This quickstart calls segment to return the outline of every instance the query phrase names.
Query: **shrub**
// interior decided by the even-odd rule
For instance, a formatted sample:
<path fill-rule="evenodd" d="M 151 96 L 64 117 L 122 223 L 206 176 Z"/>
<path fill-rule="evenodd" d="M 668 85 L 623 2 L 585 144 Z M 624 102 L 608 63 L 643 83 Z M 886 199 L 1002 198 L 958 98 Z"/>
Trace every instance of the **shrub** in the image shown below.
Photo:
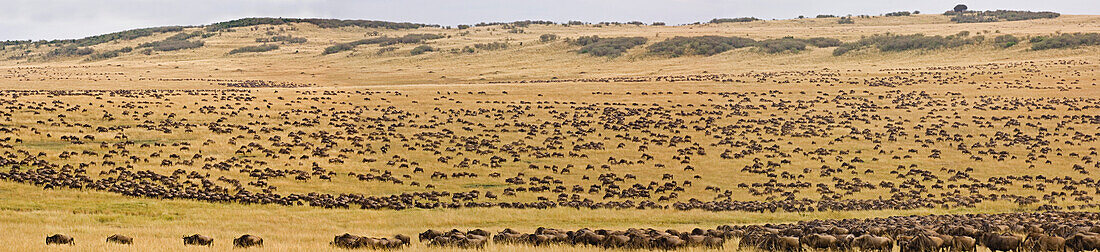
<path fill-rule="evenodd" d="M 397 44 L 409 44 L 420 43 L 424 41 L 443 38 L 444 36 L 436 34 L 408 34 L 404 36 L 395 38 L 393 37 L 381 37 L 364 39 L 350 42 L 337 44 L 326 48 L 322 54 L 330 54 L 350 50 L 359 45 L 370 44 L 376 44 L 382 46 L 387 46 Z"/>
<path fill-rule="evenodd" d="M 975 23 L 988 22 L 1011 21 L 1051 18 L 1056 18 L 1060 16 L 1059 13 L 1044 11 L 1040 12 L 1024 11 L 1000 10 L 994 11 L 968 12 L 948 12 L 944 15 L 956 15 L 950 19 L 951 21 L 959 23 Z"/>
<path fill-rule="evenodd" d="M 256 42 L 264 43 L 273 42 L 280 42 L 294 44 L 306 43 L 308 40 L 305 38 L 295 37 L 288 35 L 285 36 L 274 36 L 270 38 L 256 38 Z"/>
<path fill-rule="evenodd" d="M 855 23 L 854 20 L 848 17 L 843 17 L 839 19 L 838 20 L 838 24 L 853 24 Z"/>
<path fill-rule="evenodd" d="M 583 45 L 577 53 L 588 54 L 594 56 L 602 56 L 617 57 L 627 50 L 639 45 L 645 44 L 648 40 L 643 37 L 628 37 L 606 38 L 599 38 L 595 36 L 591 36 L 590 38 L 582 37 L 576 41 L 584 41 L 581 43 L 574 43 L 578 45 Z"/>
<path fill-rule="evenodd" d="M 650 25 L 655 26 L 664 26 L 667 24 L 664 22 L 654 22 Z"/>
<path fill-rule="evenodd" d="M 567 25 L 585 25 L 585 23 L 581 21 L 569 21 L 568 20 Z"/>
<path fill-rule="evenodd" d="M 163 40 L 165 41 L 160 41 L 142 44 L 138 47 L 150 47 L 154 50 L 159 51 L 173 51 L 185 49 L 192 49 L 201 47 L 205 44 L 201 41 L 172 40 Z"/>
<path fill-rule="evenodd" d="M 836 15 L 826 14 L 820 14 L 815 17 L 817 18 L 832 18 L 837 17 Z"/>
<path fill-rule="evenodd" d="M 48 58 L 60 57 L 79 56 L 88 55 L 93 53 L 94 49 L 83 47 L 84 48 L 73 46 L 67 46 L 61 48 L 55 49 L 47 53 L 46 56 Z"/>
<path fill-rule="evenodd" d="M 436 50 L 436 49 L 430 46 L 426 45 L 420 45 L 411 50 L 411 55 L 419 55 L 427 52 L 431 52 Z"/>
<path fill-rule="evenodd" d="M 119 56 L 122 53 L 128 53 L 132 51 L 132 47 L 125 47 L 120 49 L 104 52 L 93 54 L 88 58 L 89 61 L 100 60 L 112 58 Z"/>
<path fill-rule="evenodd" d="M 760 41 L 756 43 L 756 47 L 761 51 L 772 54 L 776 53 L 787 52 L 796 52 L 804 50 L 808 44 L 803 40 L 796 39 L 789 37 L 784 38 L 776 39 L 771 39 Z"/>
<path fill-rule="evenodd" d="M 900 11 L 896 12 L 893 12 L 884 14 L 884 16 L 890 17 L 893 16 L 909 16 L 913 13 L 911 13 L 907 11 Z"/>
<path fill-rule="evenodd" d="M 1007 35 L 1002 35 L 995 37 L 993 41 L 996 46 L 1003 48 L 1008 48 L 1013 46 L 1019 43 L 1019 39 L 1012 35 L 1009 35 L 1005 34 Z"/>
<path fill-rule="evenodd" d="M 753 39 L 737 37 L 705 36 L 695 37 L 682 37 L 678 36 L 654 44 L 647 47 L 648 51 L 653 54 L 660 54 L 675 57 L 686 55 L 701 55 L 710 56 L 734 49 L 752 46 L 756 43 Z"/>
<path fill-rule="evenodd" d="M 279 45 L 269 44 L 264 44 L 266 45 L 252 46 L 247 46 L 231 50 L 228 54 L 234 54 L 250 52 L 265 52 L 279 49 Z"/>
<path fill-rule="evenodd" d="M 87 37 L 73 41 L 76 46 L 91 46 L 117 40 L 130 40 L 143 37 L 150 36 L 160 33 L 182 31 L 184 27 L 180 26 L 167 26 L 165 27 L 159 27 L 136 29 Z"/>
<path fill-rule="evenodd" d="M 503 42 L 493 42 L 489 43 L 478 43 L 474 45 L 474 48 L 481 50 L 497 50 L 504 49 L 508 48 L 508 44 Z"/>
<path fill-rule="evenodd" d="M 467 29 L 471 27 L 470 25 L 458 25 L 457 28 L 460 29 Z"/>
<path fill-rule="evenodd" d="M 709 21 L 709 23 L 715 24 L 720 23 L 741 22 L 749 22 L 756 21 L 760 20 L 760 19 L 753 17 L 742 17 L 738 18 L 716 18 Z"/>
<path fill-rule="evenodd" d="M 901 51 L 923 49 L 927 50 L 945 48 L 951 48 L 980 42 L 985 37 L 977 38 L 967 38 L 965 34 L 960 32 L 960 34 L 948 36 L 926 36 L 921 34 L 903 35 L 882 34 L 863 38 L 854 42 L 844 43 L 840 45 L 834 50 L 833 55 L 838 56 L 853 50 L 857 50 L 864 47 L 873 46 L 884 52 L 891 51 Z"/>
<path fill-rule="evenodd" d="M 558 39 L 558 36 L 555 34 L 543 34 L 541 35 L 540 36 L 540 41 L 543 42 L 547 42 L 554 41 Z"/>
<path fill-rule="evenodd" d="M 1081 46 L 1089 46 L 1100 45 L 1100 34 L 1096 33 L 1066 33 L 1055 36 L 1047 37 L 1043 36 L 1039 36 L 1032 38 L 1032 50 L 1040 50 L 1064 48 L 1071 48 Z"/>
<path fill-rule="evenodd" d="M 377 55 L 381 55 L 388 52 L 396 51 L 397 47 L 394 47 L 390 46 L 392 47 L 383 47 L 379 49 L 376 53 Z"/>
<path fill-rule="evenodd" d="M 571 43 L 575 45 L 582 46 L 586 46 L 590 44 L 592 44 L 600 40 L 600 39 L 597 35 L 594 35 L 590 36 L 582 36 L 577 38 L 577 39 L 570 42 Z"/>
<path fill-rule="evenodd" d="M 838 46 L 842 43 L 839 39 L 831 38 L 816 37 L 814 38 L 805 39 L 804 41 L 812 46 L 821 48 L 828 47 L 833 47 Z"/>
<path fill-rule="evenodd" d="M 322 28 L 336 28 L 350 26 L 369 28 L 402 29 L 414 29 L 424 27 L 439 27 L 439 25 L 432 25 L 412 23 L 403 23 L 383 21 L 363 20 L 318 19 L 316 18 L 305 19 L 297 18 L 243 18 L 239 19 L 211 24 L 206 26 L 207 31 L 219 31 L 237 27 L 241 27 L 267 24 L 270 25 L 277 25 L 291 23 L 308 23 L 316 25 Z"/>

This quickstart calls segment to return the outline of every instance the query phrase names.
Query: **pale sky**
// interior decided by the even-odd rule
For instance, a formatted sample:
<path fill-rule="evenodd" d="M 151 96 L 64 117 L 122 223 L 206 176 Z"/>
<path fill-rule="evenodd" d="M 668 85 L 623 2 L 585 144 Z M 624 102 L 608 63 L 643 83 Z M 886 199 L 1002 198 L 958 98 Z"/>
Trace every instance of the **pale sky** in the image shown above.
<path fill-rule="evenodd" d="M 820 14 L 853 15 L 867 14 L 874 15 L 903 10 L 909 11 L 918 10 L 924 13 L 941 13 L 960 3 L 965 3 L 973 10 L 988 10 L 1003 9 L 1014 10 L 1053 11 L 1065 14 L 1100 14 L 1100 0 L 853 0 L 833 1 L 811 0 L 521 0 L 275 0 L 185 0 L 163 1 L 139 0 L 0 0 L 0 40 L 70 39 L 136 28 L 172 25 L 200 25 L 246 17 L 304 17 L 400 21 L 450 26 L 483 22 L 529 20 L 547 20 L 559 22 L 578 20 L 587 22 L 618 21 L 665 22 L 670 25 L 707 21 L 717 17 L 739 17 L 750 16 L 766 19 L 788 19 L 803 15 L 810 17 Z"/>

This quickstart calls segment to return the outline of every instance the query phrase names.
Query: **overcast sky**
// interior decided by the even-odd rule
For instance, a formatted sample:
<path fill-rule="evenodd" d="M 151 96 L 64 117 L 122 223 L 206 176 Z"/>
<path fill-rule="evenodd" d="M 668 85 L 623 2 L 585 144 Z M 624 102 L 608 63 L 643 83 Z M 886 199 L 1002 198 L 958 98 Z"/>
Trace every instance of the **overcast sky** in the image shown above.
<path fill-rule="evenodd" d="M 814 0 L 524 0 L 294 0 L 175 0 L 171 1 L 127 0 L 0 0 L 0 40 L 51 39 L 77 38 L 135 28 L 171 25 L 199 25 L 245 17 L 307 17 L 401 21 L 445 25 L 470 24 L 486 21 L 544 20 L 559 21 L 579 20 L 588 22 L 619 21 L 665 22 L 671 25 L 704 21 L 717 17 L 734 17 L 751 16 L 767 19 L 789 19 L 800 15 L 813 16 L 819 14 L 853 15 L 866 14 L 874 15 L 901 10 L 919 10 L 926 13 L 942 13 L 961 1 L 974 10 L 1009 9 L 1014 10 L 1048 10 L 1068 14 L 1100 14 L 1100 2 L 1093 0 L 851 0 L 834 1 Z"/>

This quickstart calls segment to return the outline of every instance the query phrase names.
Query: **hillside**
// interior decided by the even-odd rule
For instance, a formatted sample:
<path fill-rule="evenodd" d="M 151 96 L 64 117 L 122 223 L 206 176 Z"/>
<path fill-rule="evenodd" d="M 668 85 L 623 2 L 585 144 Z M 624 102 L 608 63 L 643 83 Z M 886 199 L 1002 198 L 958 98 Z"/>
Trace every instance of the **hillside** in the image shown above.
<path fill-rule="evenodd" d="M 466 29 L 431 27 L 397 29 L 351 26 L 327 28 L 306 22 L 244 26 L 215 30 L 214 26 L 180 27 L 133 39 L 116 39 L 90 46 L 74 47 L 70 45 L 8 46 L 0 53 L 0 66 L 10 72 L 0 77 L 0 84 L 5 87 L 90 88 L 143 87 L 152 88 L 214 88 L 212 81 L 156 81 L 152 80 L 192 78 L 272 81 L 322 86 L 360 86 L 364 85 L 484 83 L 510 81 L 750 72 L 755 71 L 818 70 L 824 68 L 874 70 L 886 67 L 918 67 L 938 65 L 963 65 L 999 62 L 1084 59 L 1098 51 L 1096 46 L 1033 51 L 1029 38 L 1060 33 L 1096 32 L 1100 16 L 1067 15 L 1052 19 L 981 23 L 954 23 L 949 16 L 933 14 L 896 17 L 854 17 L 855 24 L 838 24 L 838 18 L 822 18 L 666 26 L 619 24 L 552 25 L 532 24 L 520 27 L 510 24 L 477 26 Z M 984 40 L 956 47 L 884 52 L 870 47 L 833 57 L 836 47 L 810 47 L 798 52 L 768 53 L 753 47 L 736 48 L 710 56 L 692 55 L 677 57 L 651 53 L 647 47 L 676 36 L 736 36 L 760 41 L 790 36 L 796 38 L 834 38 L 844 42 L 855 42 L 864 37 L 882 34 L 952 36 L 961 32 Z M 604 38 L 641 37 L 648 41 L 643 45 L 636 46 L 615 57 L 576 53 L 583 47 L 565 41 L 593 35 Z M 359 40 L 402 37 L 411 34 L 437 34 L 443 38 L 388 45 L 368 44 L 353 46 L 349 50 L 326 54 L 326 48 Z M 184 34 L 191 43 L 201 42 L 201 47 L 171 51 L 158 51 L 149 46 Z M 994 37 L 1011 34 L 1021 42 L 1004 49 L 994 43 Z M 411 52 L 424 45 L 435 49 L 418 55 Z M 41 71 L 29 72 L 12 68 L 44 67 Z M 545 41 L 539 37 L 550 33 L 558 39 Z M 273 38 L 294 38 L 298 40 L 263 42 Z M 74 83 L 61 80 L 89 80 L 93 82 Z M 53 52 L 66 50 L 65 55 L 51 56 Z"/>

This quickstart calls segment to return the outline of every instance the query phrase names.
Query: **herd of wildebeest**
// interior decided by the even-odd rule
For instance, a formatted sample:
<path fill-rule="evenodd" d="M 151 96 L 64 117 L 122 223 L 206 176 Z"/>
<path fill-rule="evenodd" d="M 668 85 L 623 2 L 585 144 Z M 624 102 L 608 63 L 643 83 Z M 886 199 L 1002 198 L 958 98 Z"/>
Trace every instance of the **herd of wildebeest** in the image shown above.
<path fill-rule="evenodd" d="M 510 208 L 645 209 L 768 212 L 894 210 L 966 208 L 992 202 L 1009 202 L 1029 211 L 1089 211 L 1100 207 L 1096 138 L 1100 137 L 1100 99 L 1072 91 L 1095 86 L 1093 61 L 1046 61 L 903 69 L 797 71 L 520 81 L 505 85 L 384 88 L 296 88 L 289 82 L 181 78 L 177 80 L 233 84 L 236 89 L 126 90 L 0 90 L 0 167 L 0 180 L 35 185 L 45 189 L 90 190 L 157 199 L 183 199 L 223 203 L 374 209 Z M 797 252 L 801 247 L 850 248 L 882 244 L 920 251 L 930 247 L 966 250 L 968 241 L 995 249 L 1002 240 L 1020 239 L 1020 243 L 1092 244 L 1095 223 L 1072 223 L 1094 217 L 1090 214 L 1061 212 L 1008 219 L 1007 215 L 907 217 L 855 221 L 823 220 L 809 223 L 717 228 L 710 230 L 576 230 L 540 229 L 534 232 L 430 231 L 420 239 L 431 246 L 482 247 L 485 243 L 570 244 L 619 248 L 663 248 L 728 246 L 726 241 L 737 238 L 740 246 Z M 368 238 L 348 234 L 336 237 L 334 246 L 387 248 L 408 245 L 408 237 Z M 9 78 L 68 80 L 61 70 L 9 69 Z M 952 225 L 977 231 L 961 234 Z M 911 230 L 891 223 L 915 224 Z M 131 77 L 115 73 L 94 76 Z M 601 83 L 572 86 L 571 82 Z"/>
<path fill-rule="evenodd" d="M 432 247 L 483 249 L 491 242 L 497 244 L 514 244 L 538 247 L 552 245 L 597 247 L 607 249 L 632 249 L 669 250 L 693 247 L 719 249 L 733 245 L 739 250 L 790 251 L 894 251 L 895 248 L 903 252 L 977 251 L 977 247 L 984 247 L 992 251 L 1100 251 L 1100 212 L 1044 212 L 1031 213 L 935 215 L 898 216 L 870 219 L 817 220 L 786 224 L 744 225 L 724 225 L 711 229 L 696 228 L 682 231 L 671 229 L 634 228 L 623 230 L 589 229 L 567 230 L 540 227 L 528 234 L 511 229 L 505 229 L 494 234 L 482 229 L 463 231 L 455 229 L 449 231 L 429 230 L 420 233 L 418 241 Z M 399 249 L 410 245 L 412 237 L 401 234 L 382 238 L 361 236 L 345 233 L 334 237 L 330 245 L 338 248 L 353 249 Z M 253 235 L 243 235 L 233 240 L 234 248 L 263 247 L 263 239 Z M 195 234 L 181 238 L 184 245 L 211 246 L 215 240 L 208 236 Z M 56 233 L 46 238 L 46 244 L 74 244 L 74 238 Z M 130 237 L 116 234 L 105 239 L 108 243 L 131 244 L 135 241 Z"/>

